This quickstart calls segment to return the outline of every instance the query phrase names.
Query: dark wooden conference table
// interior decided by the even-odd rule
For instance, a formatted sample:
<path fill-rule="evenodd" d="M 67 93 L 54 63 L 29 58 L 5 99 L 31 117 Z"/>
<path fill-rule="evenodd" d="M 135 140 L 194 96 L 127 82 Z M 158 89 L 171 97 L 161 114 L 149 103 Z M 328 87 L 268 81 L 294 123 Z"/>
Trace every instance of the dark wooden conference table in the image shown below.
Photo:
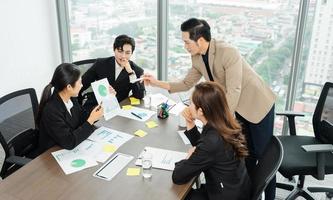
<path fill-rule="evenodd" d="M 142 175 L 138 176 L 126 176 L 127 167 L 136 167 L 134 163 L 134 159 L 110 181 L 107 181 L 93 177 L 93 173 L 103 165 L 101 163 L 94 167 L 83 170 L 69 175 L 65 175 L 61 168 L 50 153 L 59 149 L 59 147 L 53 147 L 26 165 L 16 172 L 0 182 L 0 199 L 9 200 L 51 200 L 55 199 L 60 200 L 100 200 L 113 199 L 130 200 L 134 199 L 171 200 L 184 199 L 195 180 L 183 185 L 174 185 L 171 177 L 172 171 L 153 169 L 153 177 L 149 180 L 143 179 Z M 178 127 L 178 117 L 171 115 L 166 119 L 162 120 L 157 118 L 156 114 L 150 118 L 158 123 L 158 127 L 150 129 L 146 127 L 145 123 L 117 116 L 107 121 L 101 120 L 96 124 L 99 126 L 104 126 L 127 133 L 132 134 L 138 129 L 142 129 L 148 133 L 145 137 L 138 137 L 136 136 L 121 146 L 116 152 L 128 154 L 137 157 L 145 146 L 151 146 L 171 150 L 187 152 L 190 146 L 185 146 L 183 142 L 177 133 Z M 125 100 L 121 105 L 127 105 L 129 101 Z"/>

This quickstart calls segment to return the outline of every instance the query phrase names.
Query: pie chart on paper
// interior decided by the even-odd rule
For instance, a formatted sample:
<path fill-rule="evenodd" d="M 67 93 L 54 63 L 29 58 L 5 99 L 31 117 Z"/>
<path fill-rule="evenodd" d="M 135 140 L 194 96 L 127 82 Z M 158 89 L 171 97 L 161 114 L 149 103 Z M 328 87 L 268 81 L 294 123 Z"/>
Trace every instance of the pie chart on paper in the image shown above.
<path fill-rule="evenodd" d="M 86 163 L 86 161 L 82 159 L 76 159 L 71 162 L 71 166 L 77 168 L 84 166 Z"/>
<path fill-rule="evenodd" d="M 103 97 L 107 96 L 107 88 L 103 85 L 99 85 L 98 87 L 98 91 L 101 96 Z"/>

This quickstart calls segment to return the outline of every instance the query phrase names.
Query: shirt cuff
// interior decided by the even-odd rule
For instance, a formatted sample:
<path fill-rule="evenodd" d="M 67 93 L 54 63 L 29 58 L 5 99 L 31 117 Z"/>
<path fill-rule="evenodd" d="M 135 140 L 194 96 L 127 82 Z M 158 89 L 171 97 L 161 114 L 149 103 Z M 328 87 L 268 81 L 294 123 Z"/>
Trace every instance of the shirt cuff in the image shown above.
<path fill-rule="evenodd" d="M 135 73 L 136 72 L 131 72 L 133 73 L 129 74 L 129 78 L 130 82 L 136 79 L 137 77 Z"/>

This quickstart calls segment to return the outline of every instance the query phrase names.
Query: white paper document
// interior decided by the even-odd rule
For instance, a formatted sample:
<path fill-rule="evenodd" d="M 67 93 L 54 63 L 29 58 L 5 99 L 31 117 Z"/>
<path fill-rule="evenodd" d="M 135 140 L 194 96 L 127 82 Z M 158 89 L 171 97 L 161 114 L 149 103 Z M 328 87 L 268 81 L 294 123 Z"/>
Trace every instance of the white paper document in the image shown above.
<path fill-rule="evenodd" d="M 183 131 L 177 131 L 177 132 L 181 138 L 185 145 L 191 144 L 189 140 L 185 134 L 184 135 L 185 130 L 181 130 Z"/>
<path fill-rule="evenodd" d="M 82 154 L 88 156 L 92 158 L 98 162 L 104 162 L 115 152 L 118 147 L 114 146 L 110 146 L 113 145 L 106 142 L 97 142 L 87 139 L 79 144 L 74 150 L 76 150 L 80 152 L 80 154 Z"/>
<path fill-rule="evenodd" d="M 100 142 L 108 143 L 113 145 L 118 148 L 123 144 L 132 138 L 133 138 L 133 135 L 132 135 L 122 132 L 104 127 L 101 127 L 97 129 L 87 138 L 93 141 Z"/>
<path fill-rule="evenodd" d="M 176 104 L 176 102 L 160 93 L 156 93 L 158 94 L 154 94 L 150 95 L 151 99 L 151 106 L 155 108 L 156 108 L 163 103 L 167 103 L 170 106 L 172 106 Z"/>
<path fill-rule="evenodd" d="M 173 114 L 177 116 L 186 108 L 186 105 L 181 102 L 178 103 L 172 107 L 169 111 L 170 114 Z"/>
<path fill-rule="evenodd" d="M 104 110 L 104 116 L 105 120 L 108 120 L 117 115 L 121 109 L 120 108 L 119 104 L 115 95 L 111 94 L 109 91 L 109 83 L 107 79 L 105 78 L 98 81 L 91 83 L 92 88 L 97 101 L 100 104 L 102 101 L 102 106 Z"/>
<path fill-rule="evenodd" d="M 122 109 L 120 113 L 119 111 L 119 116 L 121 116 L 143 122 L 146 121 L 152 117 L 156 112 L 149 110 L 132 106 L 130 109 L 125 109 L 127 110 Z"/>
<path fill-rule="evenodd" d="M 143 79 L 143 77 L 139 78 L 131 80 L 130 79 L 130 83 L 134 83 L 140 81 L 144 80 Z"/>
<path fill-rule="evenodd" d="M 91 167 L 97 165 L 97 163 L 93 158 L 86 155 L 79 151 L 75 150 L 67 150 L 63 149 L 51 153 L 62 169 L 66 175 Z"/>
<path fill-rule="evenodd" d="M 188 153 L 175 151 L 151 147 L 145 147 L 144 150 L 140 154 L 138 158 L 135 163 L 137 165 L 142 165 L 141 156 L 143 153 L 144 152 L 148 152 L 148 153 L 152 154 L 152 167 L 155 168 L 163 169 L 168 170 L 173 170 L 175 166 L 175 163 L 181 160 L 186 158 L 187 154 Z"/>
<path fill-rule="evenodd" d="M 90 137 L 82 142 L 76 147 L 72 150 L 67 150 L 63 149 L 58 151 L 52 152 L 52 154 L 62 169 L 66 174 L 70 174 L 81 170 L 89 167 L 97 165 L 96 161 L 100 162 L 104 162 L 123 144 L 129 140 L 134 137 L 132 135 L 111 129 L 104 127 L 100 127 L 94 131 Z"/>

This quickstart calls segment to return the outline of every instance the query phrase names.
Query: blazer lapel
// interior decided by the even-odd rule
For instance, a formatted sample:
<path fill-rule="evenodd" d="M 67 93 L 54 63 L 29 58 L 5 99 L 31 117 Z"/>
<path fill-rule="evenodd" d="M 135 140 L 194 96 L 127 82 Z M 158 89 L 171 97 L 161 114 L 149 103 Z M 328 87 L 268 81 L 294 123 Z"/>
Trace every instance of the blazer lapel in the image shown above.
<path fill-rule="evenodd" d="M 64 103 L 61 98 L 58 94 L 56 94 L 56 98 L 57 106 L 62 113 L 64 113 L 64 115 L 66 123 L 68 123 L 71 127 L 75 127 L 75 120 L 73 120 L 72 113 L 70 114 L 67 109 Z M 71 110 L 72 111 L 74 107 L 74 105 Z"/>
<path fill-rule="evenodd" d="M 215 53 L 215 39 L 212 39 L 210 42 L 209 50 L 208 61 L 210 70 L 212 74 L 214 80 L 216 79 L 214 75 L 213 67 L 214 63 Z"/>
<path fill-rule="evenodd" d="M 115 57 L 112 57 L 112 59 L 110 59 L 110 63 L 109 63 L 111 68 L 110 73 L 110 78 L 109 76 L 108 80 L 112 81 L 108 83 L 111 85 L 116 81 L 115 78 L 115 69 L 116 71 L 115 66 L 116 68 L 115 61 L 116 63 Z"/>
<path fill-rule="evenodd" d="M 115 81 L 118 82 L 124 79 L 126 79 L 126 76 L 128 79 L 128 76 L 127 71 L 123 68 L 122 70 Z"/>

